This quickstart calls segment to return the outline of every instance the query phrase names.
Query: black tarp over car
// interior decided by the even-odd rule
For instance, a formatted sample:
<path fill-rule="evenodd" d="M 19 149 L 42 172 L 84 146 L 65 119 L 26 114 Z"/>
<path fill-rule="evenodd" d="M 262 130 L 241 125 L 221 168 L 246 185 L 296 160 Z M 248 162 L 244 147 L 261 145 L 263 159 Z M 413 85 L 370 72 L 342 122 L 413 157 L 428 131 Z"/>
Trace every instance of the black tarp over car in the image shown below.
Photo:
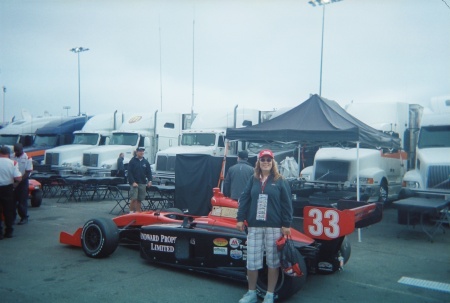
<path fill-rule="evenodd" d="M 303 144 L 334 144 L 353 143 L 360 142 L 361 147 L 389 148 L 394 149 L 400 147 L 400 140 L 375 129 L 365 124 L 349 114 L 335 101 L 328 100 L 315 94 L 308 99 L 296 107 L 277 117 L 263 123 L 243 128 L 227 128 L 226 138 L 230 140 L 242 140 L 254 142 L 263 141 L 287 142 Z"/>
<path fill-rule="evenodd" d="M 175 173 L 176 177 L 175 182 L 175 202 L 174 206 L 192 215 L 207 215 L 211 209 L 211 199 L 213 195 L 213 188 L 219 185 L 220 174 L 223 163 L 223 157 L 217 157 L 209 155 L 199 154 L 178 154 L 176 158 Z M 236 156 L 226 157 L 225 170 L 225 176 L 227 169 L 238 162 Z M 254 165 L 256 161 L 256 157 L 250 157 L 248 162 Z"/>

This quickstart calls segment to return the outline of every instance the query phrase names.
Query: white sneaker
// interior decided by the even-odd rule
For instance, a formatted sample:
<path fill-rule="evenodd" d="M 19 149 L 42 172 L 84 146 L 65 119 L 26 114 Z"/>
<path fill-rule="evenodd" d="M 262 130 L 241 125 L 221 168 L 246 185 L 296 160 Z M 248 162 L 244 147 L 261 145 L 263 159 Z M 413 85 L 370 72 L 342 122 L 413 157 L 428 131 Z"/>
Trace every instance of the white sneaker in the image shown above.
<path fill-rule="evenodd" d="M 256 292 L 247 292 L 239 301 L 239 303 L 257 303 L 258 301 L 257 297 Z"/>
<path fill-rule="evenodd" d="M 263 303 L 274 303 L 274 299 L 273 295 L 268 296 L 267 294 L 264 299 Z"/>

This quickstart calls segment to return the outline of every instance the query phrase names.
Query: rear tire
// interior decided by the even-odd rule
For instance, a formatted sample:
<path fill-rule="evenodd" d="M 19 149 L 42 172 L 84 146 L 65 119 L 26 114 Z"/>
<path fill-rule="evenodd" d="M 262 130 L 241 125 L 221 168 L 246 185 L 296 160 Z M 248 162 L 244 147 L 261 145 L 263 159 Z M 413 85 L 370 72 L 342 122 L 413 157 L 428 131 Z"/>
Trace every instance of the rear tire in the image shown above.
<path fill-rule="evenodd" d="M 346 264 L 350 258 L 351 254 L 351 246 L 349 240 L 345 236 L 344 239 L 342 243 L 339 251 L 344 260 L 343 261 L 344 264 Z"/>
<path fill-rule="evenodd" d="M 119 232 L 117 226 L 111 219 L 99 218 L 97 219 L 92 219 L 85 223 L 82 230 L 81 239 L 82 246 L 83 250 L 88 257 L 95 258 L 103 258 L 108 256 L 113 253 L 116 249 L 119 243 Z"/>
<path fill-rule="evenodd" d="M 303 258 L 302 258 L 299 263 L 300 268 L 304 275 L 300 277 L 292 277 L 287 275 L 283 273 L 281 269 L 279 271 L 279 275 L 276 287 L 275 288 L 274 296 L 279 300 L 283 300 L 290 297 L 300 290 L 302 286 L 306 283 L 307 273 L 307 269 L 306 264 Z M 267 287 L 268 283 L 267 278 L 267 267 L 265 264 L 263 269 L 259 270 L 257 284 L 256 286 L 258 295 L 263 298 L 267 291 Z"/>

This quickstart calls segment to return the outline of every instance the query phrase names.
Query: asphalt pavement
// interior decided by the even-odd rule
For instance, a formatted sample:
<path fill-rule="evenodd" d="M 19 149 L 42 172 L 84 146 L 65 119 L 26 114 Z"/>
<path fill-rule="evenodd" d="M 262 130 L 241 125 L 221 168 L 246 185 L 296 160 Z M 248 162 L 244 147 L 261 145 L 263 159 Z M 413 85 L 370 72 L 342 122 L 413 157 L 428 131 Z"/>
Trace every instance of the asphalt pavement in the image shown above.
<path fill-rule="evenodd" d="M 0 240 L 0 303 L 36 302 L 156 302 L 160 303 L 237 302 L 246 291 L 246 285 L 221 278 L 151 264 L 140 258 L 138 250 L 121 246 L 109 257 L 99 260 L 86 257 L 82 249 L 65 246 L 59 243 L 59 231 L 73 232 L 89 219 L 101 217 L 110 218 L 115 217 L 108 212 L 116 205 L 114 201 L 71 202 L 57 203 L 57 199 L 44 199 L 40 208 L 29 208 L 29 224 L 20 226 L 15 225 L 14 238 Z M 418 225 L 414 228 L 397 224 L 397 211 L 392 208 L 386 208 L 382 222 L 355 232 L 349 236 L 353 253 L 343 271 L 328 275 L 309 275 L 305 286 L 296 294 L 285 302 L 354 302 L 375 303 L 398 302 L 421 303 L 450 302 L 450 228 L 445 225 L 445 233 L 439 230 L 432 243 Z"/>

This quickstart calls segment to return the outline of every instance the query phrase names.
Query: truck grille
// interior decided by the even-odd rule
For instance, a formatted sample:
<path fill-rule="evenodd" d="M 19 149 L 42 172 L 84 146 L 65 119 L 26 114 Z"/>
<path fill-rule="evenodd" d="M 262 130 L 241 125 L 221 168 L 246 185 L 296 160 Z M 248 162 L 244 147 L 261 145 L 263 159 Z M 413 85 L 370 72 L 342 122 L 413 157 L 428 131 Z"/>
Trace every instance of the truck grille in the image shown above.
<path fill-rule="evenodd" d="M 434 166 L 430 166 L 428 170 L 428 181 L 427 188 L 430 189 L 443 189 L 450 190 L 450 166 L 441 165 L 438 165 Z"/>
<path fill-rule="evenodd" d="M 58 165 L 59 163 L 59 153 L 46 153 L 45 164 L 52 165 Z"/>
<path fill-rule="evenodd" d="M 83 166 L 97 167 L 98 165 L 98 154 L 83 154 Z"/>
<path fill-rule="evenodd" d="M 349 162 L 339 161 L 316 161 L 316 164 L 314 180 L 317 181 L 340 182 L 348 181 Z"/>
<path fill-rule="evenodd" d="M 156 171 L 166 171 L 175 172 L 175 163 L 176 157 L 174 156 L 169 156 L 161 155 L 157 157 Z"/>

